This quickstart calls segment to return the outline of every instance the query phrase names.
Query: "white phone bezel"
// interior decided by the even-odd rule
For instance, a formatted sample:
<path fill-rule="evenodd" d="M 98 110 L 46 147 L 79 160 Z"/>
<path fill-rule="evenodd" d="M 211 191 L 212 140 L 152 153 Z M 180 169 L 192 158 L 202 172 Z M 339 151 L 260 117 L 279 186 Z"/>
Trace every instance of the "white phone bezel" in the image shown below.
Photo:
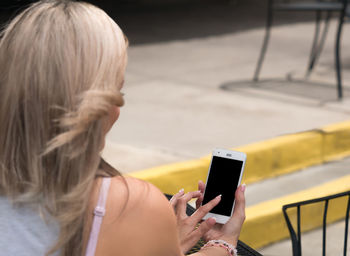
<path fill-rule="evenodd" d="M 246 155 L 245 153 L 231 150 L 221 149 L 214 149 L 213 152 L 209 168 L 208 173 L 207 179 L 205 184 L 209 183 L 208 182 L 209 174 L 210 174 L 213 157 L 216 156 L 231 159 L 243 161 L 242 168 L 240 174 L 239 180 L 237 186 L 237 187 L 240 185 L 242 178 L 244 170 L 246 159 Z M 225 224 L 230 218 L 232 216 L 235 204 L 235 201 L 232 208 L 230 216 L 223 215 L 219 214 L 211 213 L 210 212 L 203 217 L 203 220 L 213 217 L 215 218 L 217 223 Z M 205 195 L 205 190 L 204 192 L 204 197 Z"/>

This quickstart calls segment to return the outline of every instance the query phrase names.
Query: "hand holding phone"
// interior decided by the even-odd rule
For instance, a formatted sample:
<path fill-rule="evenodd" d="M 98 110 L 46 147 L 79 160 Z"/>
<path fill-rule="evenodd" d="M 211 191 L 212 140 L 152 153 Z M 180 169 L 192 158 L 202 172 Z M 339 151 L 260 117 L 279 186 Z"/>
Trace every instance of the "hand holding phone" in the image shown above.
<path fill-rule="evenodd" d="M 231 217 L 226 224 L 222 224 L 218 223 L 212 228 L 207 232 L 203 236 L 203 240 L 207 242 L 211 240 L 223 240 L 230 243 L 236 247 L 238 242 L 239 237 L 243 224 L 245 220 L 245 185 L 240 185 L 237 189 L 235 195 L 235 208 Z M 204 182 L 199 182 L 198 187 L 201 192 L 204 193 L 205 187 Z M 210 218 L 205 221 L 211 220 Z"/>
<path fill-rule="evenodd" d="M 246 159 L 246 154 L 242 152 L 220 149 L 214 149 L 212 158 L 208 174 L 202 206 L 217 196 L 221 195 L 221 202 L 209 212 L 203 219 L 207 219 L 211 217 L 215 217 L 217 223 L 225 224 L 231 217 L 234 209 L 235 201 L 235 192 L 241 181 Z"/>

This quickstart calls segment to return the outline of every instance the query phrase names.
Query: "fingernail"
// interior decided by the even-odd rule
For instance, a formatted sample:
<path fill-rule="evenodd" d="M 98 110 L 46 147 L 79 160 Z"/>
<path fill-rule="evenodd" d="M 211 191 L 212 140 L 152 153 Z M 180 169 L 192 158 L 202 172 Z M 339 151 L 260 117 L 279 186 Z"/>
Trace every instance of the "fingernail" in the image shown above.
<path fill-rule="evenodd" d="M 211 219 L 215 220 L 216 223 L 217 219 L 216 217 L 215 217 L 211 217 Z"/>
<path fill-rule="evenodd" d="M 246 188 L 246 184 L 242 184 L 241 189 L 242 192 L 245 192 Z"/>
<path fill-rule="evenodd" d="M 216 199 L 221 198 L 223 196 L 221 194 L 217 196 Z"/>
<path fill-rule="evenodd" d="M 185 192 L 184 191 L 183 187 L 182 189 L 179 190 L 179 193 Z"/>

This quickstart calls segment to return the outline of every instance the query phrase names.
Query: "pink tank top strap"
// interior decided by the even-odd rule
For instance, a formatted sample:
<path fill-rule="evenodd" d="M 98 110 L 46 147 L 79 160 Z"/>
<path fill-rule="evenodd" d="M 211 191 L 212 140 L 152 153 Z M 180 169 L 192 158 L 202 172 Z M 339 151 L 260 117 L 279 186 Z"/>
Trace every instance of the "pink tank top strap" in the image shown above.
<path fill-rule="evenodd" d="M 110 185 L 111 178 L 107 177 L 102 179 L 102 182 L 99 194 L 98 202 L 96 207 L 94 210 L 94 216 L 92 226 L 86 251 L 86 256 L 94 256 L 96 250 L 98 239 L 99 234 L 103 218 L 105 214 L 106 209 L 105 208 L 107 198 Z"/>

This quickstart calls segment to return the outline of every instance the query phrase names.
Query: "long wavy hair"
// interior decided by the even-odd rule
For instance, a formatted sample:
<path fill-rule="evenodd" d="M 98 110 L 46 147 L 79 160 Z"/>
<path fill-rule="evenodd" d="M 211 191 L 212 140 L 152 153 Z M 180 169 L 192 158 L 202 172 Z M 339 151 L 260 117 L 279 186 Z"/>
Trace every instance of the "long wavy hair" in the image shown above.
<path fill-rule="evenodd" d="M 108 167 L 99 154 L 103 146 L 108 114 L 113 106 L 123 106 L 123 100 L 120 90 L 127 60 L 127 41 L 118 25 L 102 10 L 88 3 L 59 0 L 35 2 L 12 20 L 1 32 L 0 47 L 0 194 L 9 198 L 14 203 L 35 205 L 40 213 L 47 212 L 58 221 L 60 232 L 57 242 L 46 255 L 59 251 L 61 255 L 81 255 L 84 250 L 82 244 L 87 207 L 95 178 L 100 174 L 112 176 L 119 175 L 117 171 Z"/>

